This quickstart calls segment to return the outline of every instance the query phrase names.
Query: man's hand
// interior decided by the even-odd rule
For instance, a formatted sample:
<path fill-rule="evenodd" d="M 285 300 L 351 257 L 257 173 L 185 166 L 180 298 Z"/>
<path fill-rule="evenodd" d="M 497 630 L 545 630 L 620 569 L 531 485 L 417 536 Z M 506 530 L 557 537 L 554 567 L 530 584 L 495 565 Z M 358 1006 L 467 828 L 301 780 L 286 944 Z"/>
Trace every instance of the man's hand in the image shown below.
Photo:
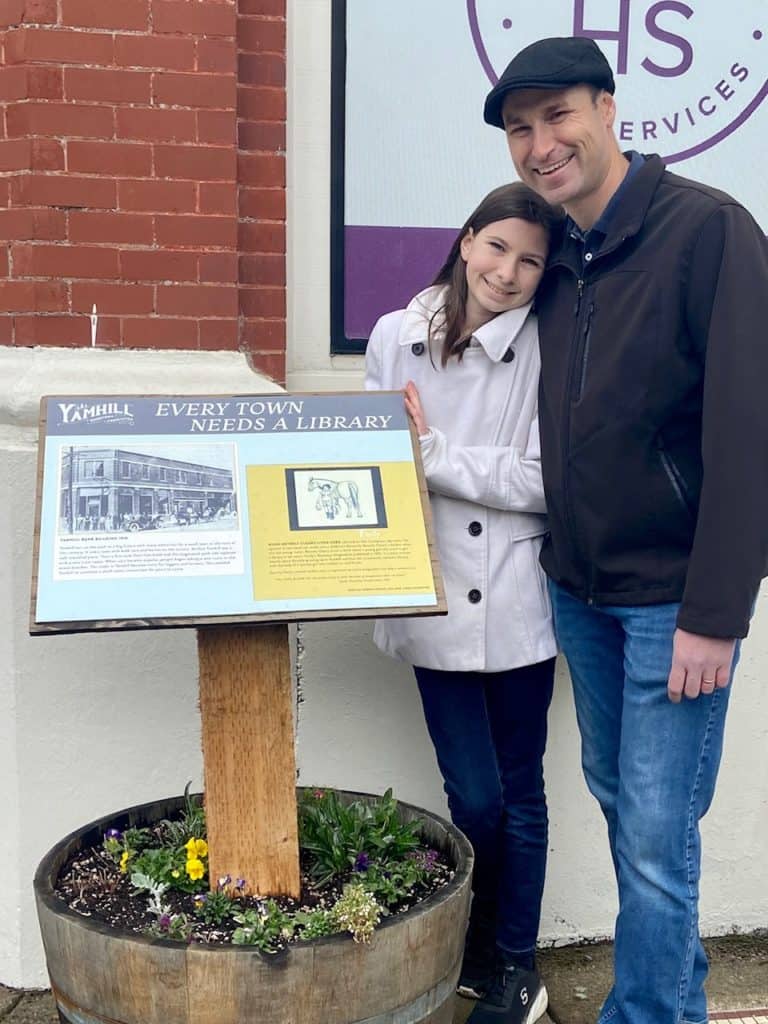
<path fill-rule="evenodd" d="M 405 404 L 406 410 L 413 421 L 419 436 L 427 434 L 429 430 L 418 390 L 413 381 L 408 381 L 405 390 Z"/>
<path fill-rule="evenodd" d="M 673 652 L 672 665 L 668 681 L 668 696 L 671 702 L 679 703 L 683 696 L 692 699 L 712 693 L 717 688 L 727 687 L 730 679 L 731 667 L 736 639 L 723 639 L 697 635 L 678 628 L 673 636 Z"/>

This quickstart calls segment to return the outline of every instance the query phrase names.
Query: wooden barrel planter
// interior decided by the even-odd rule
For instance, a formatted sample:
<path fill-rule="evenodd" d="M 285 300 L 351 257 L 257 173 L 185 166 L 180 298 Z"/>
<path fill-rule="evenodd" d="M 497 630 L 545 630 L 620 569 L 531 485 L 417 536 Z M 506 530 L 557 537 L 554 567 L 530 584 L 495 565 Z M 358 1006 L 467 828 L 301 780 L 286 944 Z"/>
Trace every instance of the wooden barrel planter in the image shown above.
<path fill-rule="evenodd" d="M 42 860 L 35 877 L 36 902 L 52 989 L 61 1021 L 77 1024 L 364 1024 L 447 1024 L 451 1022 L 469 904 L 472 851 L 467 839 L 449 823 L 423 810 L 401 803 L 403 819 L 421 818 L 426 840 L 446 855 L 455 868 L 453 881 L 407 912 L 383 920 L 369 945 L 357 944 L 346 934 L 292 944 L 274 957 L 245 946 L 193 944 L 149 938 L 105 926 L 73 912 L 53 893 L 61 870 L 81 848 L 100 844 L 105 829 L 147 826 L 177 814 L 183 806 L 182 797 L 141 805 L 93 822 L 62 840 Z"/>

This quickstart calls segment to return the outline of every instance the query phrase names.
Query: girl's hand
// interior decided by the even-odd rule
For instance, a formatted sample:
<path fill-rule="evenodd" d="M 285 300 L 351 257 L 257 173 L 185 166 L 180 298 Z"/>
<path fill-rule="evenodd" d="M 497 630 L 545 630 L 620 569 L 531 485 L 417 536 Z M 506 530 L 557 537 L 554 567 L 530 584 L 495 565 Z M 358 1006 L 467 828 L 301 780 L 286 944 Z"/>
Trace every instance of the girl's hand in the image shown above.
<path fill-rule="evenodd" d="M 429 429 L 417 387 L 412 381 L 408 381 L 404 392 L 406 410 L 415 425 L 418 435 L 422 436 L 428 433 Z"/>

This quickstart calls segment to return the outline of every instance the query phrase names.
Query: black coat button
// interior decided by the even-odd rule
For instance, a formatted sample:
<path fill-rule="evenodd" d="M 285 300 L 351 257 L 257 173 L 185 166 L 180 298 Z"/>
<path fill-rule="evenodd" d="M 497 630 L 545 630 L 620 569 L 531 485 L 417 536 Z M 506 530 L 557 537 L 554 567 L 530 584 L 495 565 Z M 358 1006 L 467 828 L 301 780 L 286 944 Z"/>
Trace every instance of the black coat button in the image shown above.
<path fill-rule="evenodd" d="M 511 347 L 507 349 L 507 350 L 502 358 L 502 362 L 509 363 L 513 361 L 515 357 L 515 350 Z"/>
<path fill-rule="evenodd" d="M 482 533 L 483 528 L 481 523 L 477 521 L 471 521 L 468 526 L 468 531 L 472 537 L 477 536 Z"/>
<path fill-rule="evenodd" d="M 475 604 L 481 602 L 482 596 L 480 590 L 476 589 L 471 589 L 468 593 L 468 598 L 469 602 Z"/>
<path fill-rule="evenodd" d="M 414 355 L 419 356 L 423 354 L 425 350 L 425 346 L 422 342 L 418 342 L 411 345 L 411 350 Z"/>

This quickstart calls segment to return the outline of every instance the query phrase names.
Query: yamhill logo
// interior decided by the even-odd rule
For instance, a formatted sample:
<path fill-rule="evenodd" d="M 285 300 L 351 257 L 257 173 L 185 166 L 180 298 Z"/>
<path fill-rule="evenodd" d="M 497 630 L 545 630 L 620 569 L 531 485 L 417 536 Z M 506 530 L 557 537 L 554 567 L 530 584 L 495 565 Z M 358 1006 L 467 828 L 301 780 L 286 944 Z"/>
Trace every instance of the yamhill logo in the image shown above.
<path fill-rule="evenodd" d="M 477 53 L 491 83 L 495 83 L 514 53 L 540 37 L 573 35 L 593 38 L 605 53 L 615 73 L 617 110 L 616 133 L 623 148 L 659 153 L 668 164 L 690 158 L 718 144 L 752 116 L 768 96 L 768 3 L 764 0 L 732 0 L 728 4 L 711 0 L 539 0 L 534 4 L 516 4 L 502 0 L 467 0 L 470 28 Z"/>
<path fill-rule="evenodd" d="M 60 425 L 67 425 L 85 423 L 120 424 L 134 426 L 134 415 L 130 407 L 130 403 L 119 401 L 105 401 L 87 402 L 83 401 L 65 402 L 56 402 L 61 416 Z"/>

